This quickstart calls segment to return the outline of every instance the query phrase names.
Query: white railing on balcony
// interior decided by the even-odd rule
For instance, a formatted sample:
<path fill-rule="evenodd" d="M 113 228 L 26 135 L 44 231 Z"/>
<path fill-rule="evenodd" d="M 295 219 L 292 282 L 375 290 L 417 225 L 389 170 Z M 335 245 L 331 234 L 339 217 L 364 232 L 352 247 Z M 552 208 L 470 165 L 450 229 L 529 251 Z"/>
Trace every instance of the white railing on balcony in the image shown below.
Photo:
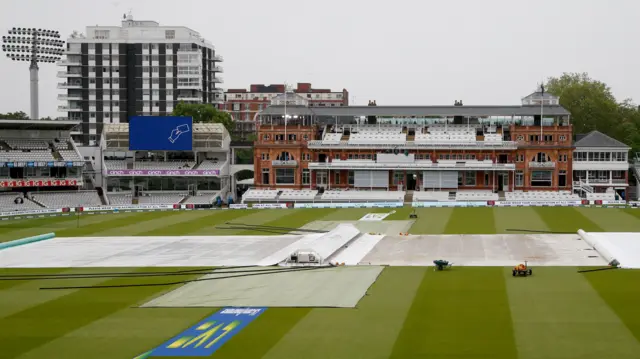
<path fill-rule="evenodd" d="M 223 62 L 224 60 L 224 58 L 223 57 L 219 55 L 214 55 L 212 59 L 215 61 L 219 62 Z"/>
<path fill-rule="evenodd" d="M 80 66 L 81 64 L 81 60 L 79 59 L 70 59 L 66 58 L 68 59 L 58 61 L 57 64 L 59 66 Z"/>
<path fill-rule="evenodd" d="M 418 161 L 406 163 L 380 163 L 373 160 L 336 160 L 332 162 L 310 162 L 308 167 L 315 170 L 326 169 L 389 169 L 430 170 L 515 170 L 515 164 L 511 163 L 507 164 L 495 163 L 491 161 L 457 161 L 435 162 L 428 160 Z"/>
<path fill-rule="evenodd" d="M 555 162 L 529 162 L 529 167 L 532 168 L 555 168 L 556 164 Z"/>
<path fill-rule="evenodd" d="M 200 83 L 188 83 L 186 84 L 182 83 L 178 83 L 177 86 L 178 89 L 198 89 L 202 88 L 202 84 Z"/>
<path fill-rule="evenodd" d="M 82 100 L 82 96 L 78 94 L 78 95 L 59 94 L 58 97 L 57 95 L 58 100 Z"/>
<path fill-rule="evenodd" d="M 81 107 L 71 106 L 58 106 L 58 111 L 69 112 L 78 111 L 82 111 L 82 109 Z"/>
<path fill-rule="evenodd" d="M 57 87 L 60 89 L 80 88 L 81 88 L 81 83 L 79 82 L 77 83 L 58 83 Z"/>
<path fill-rule="evenodd" d="M 223 78 L 219 77 L 214 77 L 212 80 L 212 82 L 217 83 L 222 83 L 224 82 Z"/>
<path fill-rule="evenodd" d="M 188 95 L 184 96 L 178 96 L 177 99 L 179 101 L 201 101 L 202 99 L 202 97 L 197 95 Z"/>
<path fill-rule="evenodd" d="M 382 149 L 386 148 L 391 149 L 423 149 L 427 148 L 442 149 L 490 149 L 494 148 L 509 149 L 513 149 L 517 148 L 516 142 L 512 141 L 505 141 L 497 143 L 489 143 L 482 141 L 459 143 L 453 142 L 431 143 L 426 143 L 422 142 L 418 143 L 414 141 L 407 141 L 403 144 L 389 144 L 371 143 L 351 144 L 347 141 L 343 141 L 332 143 L 326 143 L 321 140 L 314 140 L 312 141 L 308 141 L 308 147 L 314 149 L 356 149 L 360 148 L 369 149 Z"/>
<path fill-rule="evenodd" d="M 57 73 L 57 77 L 61 78 L 74 77 L 80 77 L 82 76 L 80 72 L 60 71 Z"/>
<path fill-rule="evenodd" d="M 211 70 L 211 71 L 218 72 L 224 72 L 223 69 L 223 67 L 219 66 L 214 66 L 216 67 L 212 67 Z"/>
<path fill-rule="evenodd" d="M 201 53 L 202 51 L 200 49 L 188 48 L 180 48 L 176 51 L 179 53 Z"/>

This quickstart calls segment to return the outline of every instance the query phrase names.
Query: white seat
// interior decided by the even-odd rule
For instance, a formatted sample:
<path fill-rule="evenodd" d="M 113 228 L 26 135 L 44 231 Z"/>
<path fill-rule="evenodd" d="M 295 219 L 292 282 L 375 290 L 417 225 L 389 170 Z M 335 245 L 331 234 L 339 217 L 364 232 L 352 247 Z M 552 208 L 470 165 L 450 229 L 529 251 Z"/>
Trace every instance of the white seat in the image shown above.
<path fill-rule="evenodd" d="M 8 193 L 0 193 L 0 212 L 13 211 L 19 211 L 37 209 L 42 209 L 42 207 L 28 199 L 24 197 L 21 193 L 10 192 Z M 18 197 L 23 199 L 23 203 L 17 205 L 14 201 Z"/>
<path fill-rule="evenodd" d="M 84 207 L 98 206 L 102 205 L 99 195 L 96 191 L 77 191 L 73 192 L 34 192 L 30 193 L 30 197 L 35 201 L 43 205 L 48 208 Z"/>

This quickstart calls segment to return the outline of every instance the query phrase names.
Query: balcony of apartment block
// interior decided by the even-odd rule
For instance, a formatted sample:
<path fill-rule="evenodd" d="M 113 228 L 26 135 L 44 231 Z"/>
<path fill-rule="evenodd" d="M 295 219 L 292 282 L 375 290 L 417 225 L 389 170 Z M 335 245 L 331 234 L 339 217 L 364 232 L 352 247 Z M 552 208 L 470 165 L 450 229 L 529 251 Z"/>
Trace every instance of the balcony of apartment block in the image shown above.
<path fill-rule="evenodd" d="M 82 111 L 82 107 L 78 106 L 72 106 L 60 105 L 62 106 L 58 106 L 58 111 L 63 112 L 80 112 Z"/>
<path fill-rule="evenodd" d="M 178 102 L 183 101 L 202 101 L 202 95 L 194 94 L 185 94 L 183 95 L 179 95 L 177 96 L 177 100 Z"/>
<path fill-rule="evenodd" d="M 200 53 L 203 51 L 201 50 L 196 48 L 192 48 L 188 47 L 190 48 L 179 48 L 177 51 L 177 53 Z"/>
<path fill-rule="evenodd" d="M 214 77 L 212 80 L 213 83 L 224 83 L 224 82 L 223 78 L 219 77 Z"/>
<path fill-rule="evenodd" d="M 181 78 L 201 78 L 202 76 L 202 72 L 201 74 L 198 70 L 197 72 L 191 72 L 187 73 L 183 72 L 178 72 L 176 76 L 176 77 Z"/>
<path fill-rule="evenodd" d="M 79 58 L 65 58 L 67 59 L 59 60 L 56 64 L 59 66 L 81 66 L 82 64 L 81 59 Z"/>
<path fill-rule="evenodd" d="M 547 162 L 535 162 L 531 161 L 530 163 L 529 161 L 529 168 L 544 169 L 554 169 L 556 166 L 556 162 L 551 161 Z"/>
<path fill-rule="evenodd" d="M 60 89 L 81 89 L 82 87 L 81 82 L 77 81 L 79 82 L 59 83 L 58 82 L 57 88 Z"/>
<path fill-rule="evenodd" d="M 80 55 L 82 54 L 82 50 L 80 46 L 71 46 L 65 50 L 65 54 L 76 54 Z"/>
<path fill-rule="evenodd" d="M 57 97 L 58 100 L 66 101 L 71 100 L 69 101 L 74 101 L 78 100 L 79 101 L 83 99 L 81 94 L 59 94 Z"/>
<path fill-rule="evenodd" d="M 198 90 L 202 89 L 202 83 L 178 83 L 177 86 L 178 89 L 187 89 Z"/>
<path fill-rule="evenodd" d="M 216 55 L 212 57 L 212 60 L 216 62 L 224 62 L 224 58 L 223 57 L 219 55 Z"/>
<path fill-rule="evenodd" d="M 224 72 L 223 67 L 221 66 L 215 66 L 210 68 L 210 71 L 214 72 L 218 72 L 220 73 Z"/>
<path fill-rule="evenodd" d="M 60 78 L 78 78 L 82 77 L 82 75 L 80 71 L 60 71 L 57 73 L 57 77 Z"/>

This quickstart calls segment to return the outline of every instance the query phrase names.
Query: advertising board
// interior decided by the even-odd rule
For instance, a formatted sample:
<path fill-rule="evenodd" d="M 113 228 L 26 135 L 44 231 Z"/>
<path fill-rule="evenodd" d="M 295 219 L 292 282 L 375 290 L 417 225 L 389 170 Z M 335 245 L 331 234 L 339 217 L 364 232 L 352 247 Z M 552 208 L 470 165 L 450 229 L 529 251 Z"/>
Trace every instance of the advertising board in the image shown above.
<path fill-rule="evenodd" d="M 220 170 L 185 170 L 181 169 L 179 170 L 108 170 L 106 175 L 113 176 L 220 176 Z"/>
<path fill-rule="evenodd" d="M 54 179 L 50 180 L 4 180 L 0 181 L 0 188 L 5 188 L 28 187 L 40 187 L 63 186 L 74 186 L 78 185 L 78 181 L 74 179 Z"/>
<path fill-rule="evenodd" d="M 351 202 L 349 203 L 295 203 L 293 208 L 398 208 L 403 206 L 403 202 L 383 202 L 361 203 L 357 203 Z"/>
<path fill-rule="evenodd" d="M 255 203 L 253 204 L 252 204 L 251 208 L 262 209 L 273 209 L 277 208 L 286 209 L 287 205 L 284 203 Z"/>
<path fill-rule="evenodd" d="M 129 149 L 133 151 L 192 151 L 192 146 L 193 122 L 191 117 L 165 116 L 131 116 L 129 123 Z"/>

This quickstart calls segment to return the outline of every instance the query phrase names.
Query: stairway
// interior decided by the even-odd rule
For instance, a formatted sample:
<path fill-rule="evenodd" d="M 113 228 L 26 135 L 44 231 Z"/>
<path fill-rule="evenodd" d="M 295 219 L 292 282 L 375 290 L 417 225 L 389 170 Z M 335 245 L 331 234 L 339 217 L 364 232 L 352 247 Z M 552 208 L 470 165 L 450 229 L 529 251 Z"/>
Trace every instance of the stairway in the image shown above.
<path fill-rule="evenodd" d="M 41 206 L 42 207 L 47 208 L 46 206 L 32 197 L 33 195 L 31 192 L 27 198 L 29 200 L 32 202 L 33 202 Z"/>
<path fill-rule="evenodd" d="M 413 201 L 413 197 L 414 191 L 412 190 L 408 190 L 410 191 L 406 191 L 404 198 L 404 202 L 407 203 L 411 203 Z"/>
<path fill-rule="evenodd" d="M 581 191 L 585 193 L 593 193 L 594 191 L 592 186 L 586 184 L 584 181 L 580 180 L 578 181 L 574 181 L 573 183 L 573 187 L 574 191 L 577 190 Z"/>
<path fill-rule="evenodd" d="M 62 161 L 64 160 L 62 156 L 60 154 L 56 149 L 53 143 L 51 141 L 49 144 L 49 148 L 50 148 L 52 152 L 52 156 L 58 161 Z"/>

